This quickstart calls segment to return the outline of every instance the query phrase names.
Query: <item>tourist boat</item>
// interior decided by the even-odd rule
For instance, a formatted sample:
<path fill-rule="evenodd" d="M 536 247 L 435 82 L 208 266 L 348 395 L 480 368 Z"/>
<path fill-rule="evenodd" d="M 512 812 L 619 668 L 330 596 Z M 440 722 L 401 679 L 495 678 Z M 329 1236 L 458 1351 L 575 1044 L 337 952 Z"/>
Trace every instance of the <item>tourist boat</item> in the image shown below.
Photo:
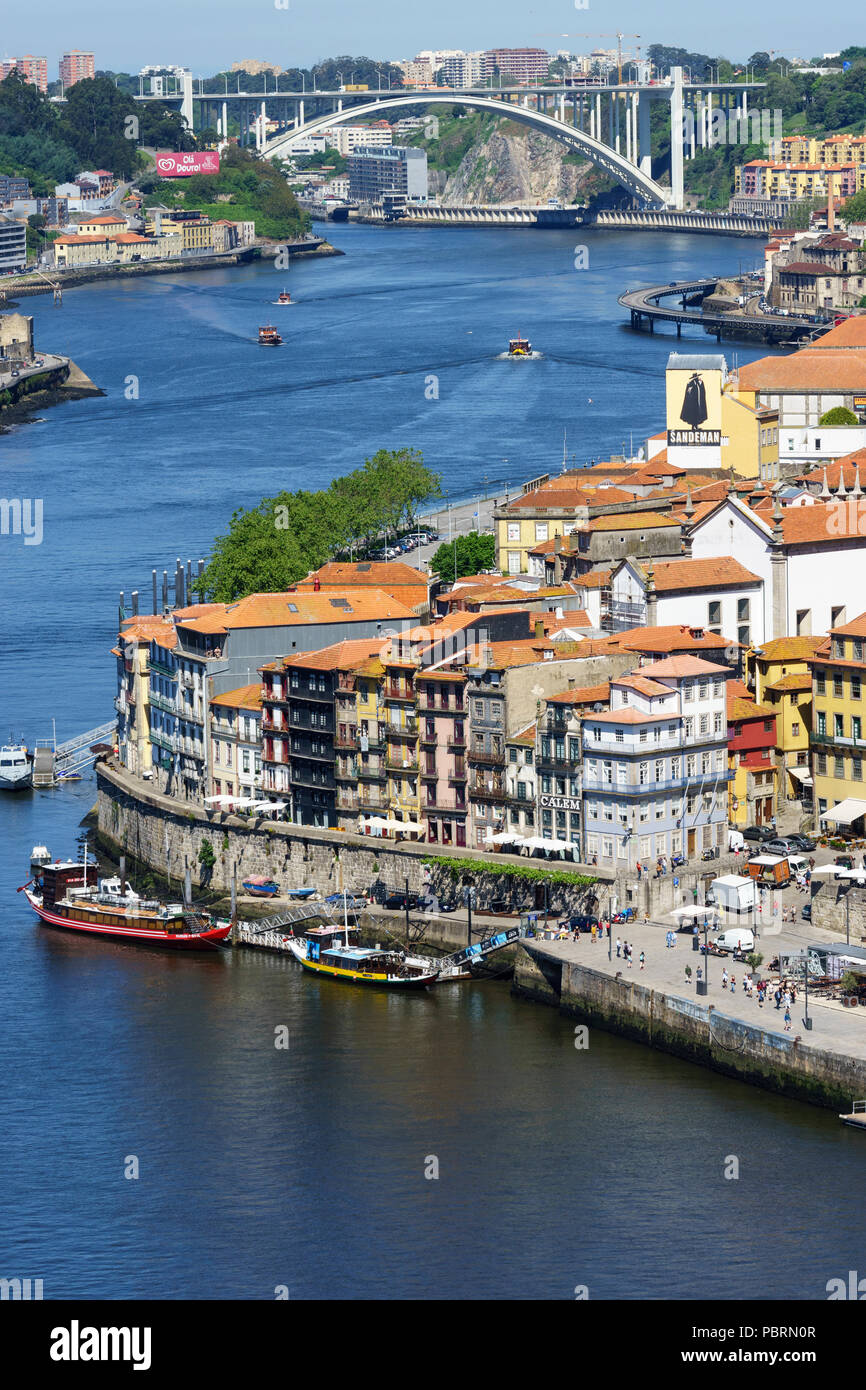
<path fill-rule="evenodd" d="M 290 951 L 303 967 L 310 972 L 347 983 L 396 989 L 423 989 L 437 981 L 439 970 L 435 965 L 416 966 L 409 963 L 402 952 L 378 947 L 363 947 L 356 944 L 353 938 L 354 929 L 346 926 L 326 926 L 307 929 L 303 935 L 288 938 Z"/>
<path fill-rule="evenodd" d="M 32 788 L 32 763 L 25 745 L 9 743 L 0 748 L 0 791 L 18 791 Z"/>
<path fill-rule="evenodd" d="M 278 296 L 276 304 L 282 306 L 287 306 L 292 304 L 291 294 L 286 290 L 282 290 Z"/>
<path fill-rule="evenodd" d="M 31 852 L 30 861 L 31 875 L 36 878 L 44 866 L 51 863 L 52 857 L 50 851 L 46 845 L 35 845 Z"/>
<path fill-rule="evenodd" d="M 509 341 L 508 357 L 527 357 L 531 355 L 532 349 L 531 344 L 528 340 L 519 336 Z"/>
<path fill-rule="evenodd" d="M 282 338 L 275 326 L 265 325 L 258 328 L 258 341 L 260 344 L 273 345 L 278 345 L 282 343 Z"/>
<path fill-rule="evenodd" d="M 271 897 L 278 896 L 280 892 L 279 884 L 273 879 L 265 876 L 253 875 L 242 881 L 242 887 L 249 895 L 264 897 Z"/>
<path fill-rule="evenodd" d="M 20 888 L 41 920 L 48 925 L 90 935 L 181 950 L 215 949 L 231 932 L 232 922 L 219 923 L 208 913 L 187 908 L 182 904 L 163 904 L 142 899 L 118 878 L 100 879 L 95 876 L 96 866 L 85 857 L 83 862 L 60 861 L 43 865 L 37 878 Z"/>

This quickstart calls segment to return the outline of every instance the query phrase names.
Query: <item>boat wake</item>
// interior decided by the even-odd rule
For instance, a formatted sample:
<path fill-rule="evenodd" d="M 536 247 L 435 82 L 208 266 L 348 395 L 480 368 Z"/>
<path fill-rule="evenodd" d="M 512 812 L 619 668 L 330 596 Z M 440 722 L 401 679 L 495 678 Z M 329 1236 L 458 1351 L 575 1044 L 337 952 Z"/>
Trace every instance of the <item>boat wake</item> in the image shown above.
<path fill-rule="evenodd" d="M 544 360 L 544 353 L 537 351 L 533 351 L 527 354 L 513 355 L 506 351 L 497 355 L 495 360 L 509 360 L 513 361 L 532 360 Z"/>

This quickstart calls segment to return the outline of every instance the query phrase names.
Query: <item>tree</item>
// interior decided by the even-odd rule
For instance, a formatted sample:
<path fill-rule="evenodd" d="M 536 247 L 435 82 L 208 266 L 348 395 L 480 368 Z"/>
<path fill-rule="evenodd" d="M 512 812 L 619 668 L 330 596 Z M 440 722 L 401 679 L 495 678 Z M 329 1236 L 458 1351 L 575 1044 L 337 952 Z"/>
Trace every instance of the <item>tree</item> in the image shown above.
<path fill-rule="evenodd" d="M 466 536 L 458 536 L 453 541 L 441 544 L 430 561 L 430 568 L 444 580 L 453 580 L 455 576 L 455 550 L 456 552 L 456 576 L 460 577 L 491 569 L 495 563 L 495 537 L 470 531 Z"/>
<path fill-rule="evenodd" d="M 866 222 L 866 188 L 846 199 L 841 211 L 842 219 L 847 222 Z"/>
<path fill-rule="evenodd" d="M 397 531 L 407 525 L 421 501 L 442 495 L 440 476 L 425 467 L 420 454 L 408 448 L 396 451 L 380 450 L 362 466 L 318 491 L 281 492 L 249 510 L 240 509 L 232 515 L 228 532 L 216 539 L 208 565 L 193 587 L 200 598 L 226 603 L 254 592 L 282 592 L 361 537 L 374 537 L 384 530 Z"/>
<path fill-rule="evenodd" d="M 845 407 L 837 406 L 824 413 L 819 420 L 819 425 L 824 427 L 845 426 L 855 426 L 859 423 L 858 418 L 851 410 Z"/>

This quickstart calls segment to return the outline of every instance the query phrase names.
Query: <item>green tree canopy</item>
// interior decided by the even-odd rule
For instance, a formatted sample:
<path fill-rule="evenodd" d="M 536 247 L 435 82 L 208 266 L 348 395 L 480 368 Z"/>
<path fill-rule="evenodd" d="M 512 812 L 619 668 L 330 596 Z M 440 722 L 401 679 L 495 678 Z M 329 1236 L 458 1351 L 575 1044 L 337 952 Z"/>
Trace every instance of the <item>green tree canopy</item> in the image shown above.
<path fill-rule="evenodd" d="M 346 548 L 350 542 L 372 538 L 384 531 L 397 531 L 407 525 L 421 501 L 441 495 L 441 479 L 424 465 L 420 454 L 408 448 L 395 451 L 380 450 L 360 467 L 318 491 L 281 492 L 248 510 L 240 509 L 233 514 L 227 534 L 217 538 L 205 572 L 192 587 L 202 599 L 227 603 L 253 592 L 281 592 Z"/>
<path fill-rule="evenodd" d="M 471 532 L 466 535 L 457 537 L 452 541 L 441 544 L 430 561 L 430 568 L 446 581 L 453 580 L 455 576 L 455 550 L 456 552 L 456 577 L 478 573 L 493 568 L 495 561 L 495 536 Z"/>
<path fill-rule="evenodd" d="M 855 426 L 859 424 L 858 417 L 849 408 L 838 406 L 826 412 L 820 417 L 819 425 L 824 427 L 843 426 Z"/>
<path fill-rule="evenodd" d="M 847 222 L 866 222 L 866 188 L 853 195 L 846 200 L 843 206 L 841 216 Z"/>

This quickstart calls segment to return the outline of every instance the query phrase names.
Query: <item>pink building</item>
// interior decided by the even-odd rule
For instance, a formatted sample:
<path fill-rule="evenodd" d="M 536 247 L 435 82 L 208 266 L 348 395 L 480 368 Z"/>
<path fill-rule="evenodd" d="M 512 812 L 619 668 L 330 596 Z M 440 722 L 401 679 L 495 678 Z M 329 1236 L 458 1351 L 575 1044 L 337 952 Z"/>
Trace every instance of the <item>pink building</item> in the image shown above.
<path fill-rule="evenodd" d="M 24 55 L 0 61 L 0 80 L 5 80 L 13 70 L 17 70 L 26 81 L 36 85 L 41 92 L 47 92 L 47 59 L 43 57 L 37 57 L 33 55 Z"/>
<path fill-rule="evenodd" d="M 93 53 L 75 50 L 63 54 L 59 64 L 59 75 L 64 91 L 82 79 L 91 79 L 95 77 L 95 58 Z"/>

